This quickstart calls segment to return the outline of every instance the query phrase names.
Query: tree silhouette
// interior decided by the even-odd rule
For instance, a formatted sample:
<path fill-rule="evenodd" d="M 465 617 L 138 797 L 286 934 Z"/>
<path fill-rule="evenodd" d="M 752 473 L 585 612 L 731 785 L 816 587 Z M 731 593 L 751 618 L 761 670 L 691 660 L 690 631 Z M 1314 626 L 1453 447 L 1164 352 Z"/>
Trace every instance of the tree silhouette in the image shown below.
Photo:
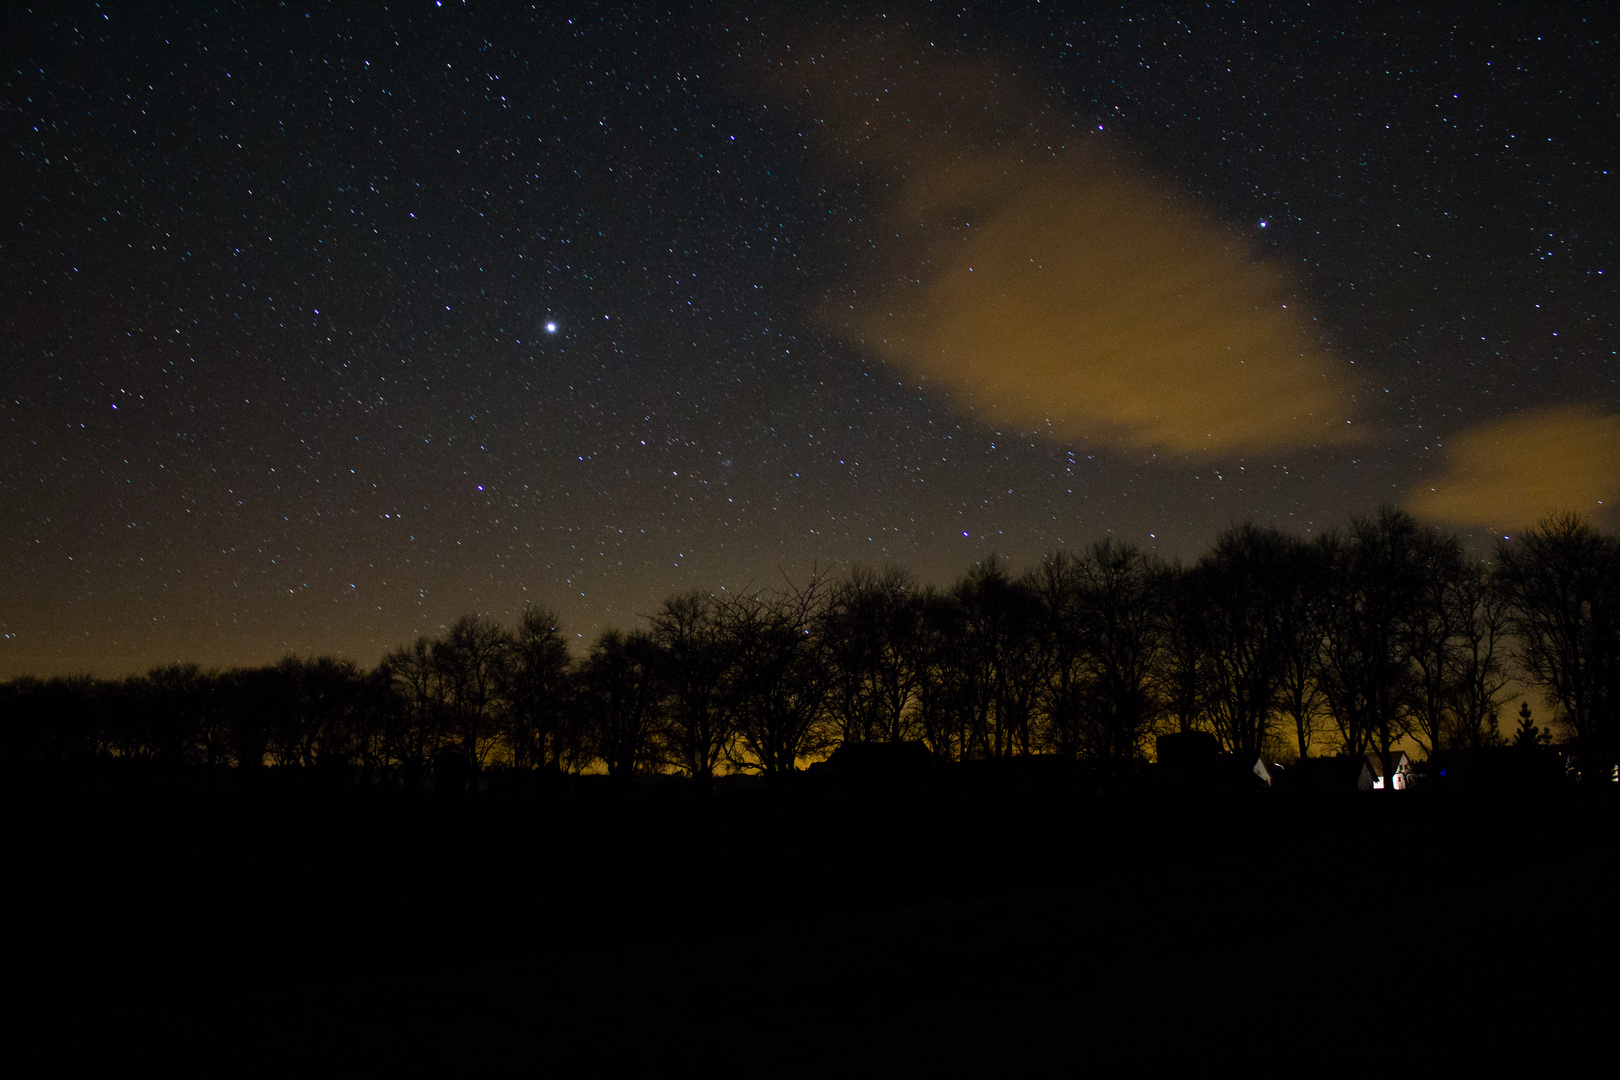
<path fill-rule="evenodd" d="M 914 656 L 918 675 L 915 716 L 917 729 L 928 748 L 943 760 L 956 760 L 966 756 L 972 704 L 978 696 L 971 665 L 965 661 L 961 648 L 965 615 L 957 597 L 928 586 L 918 596 L 918 618 Z"/>
<path fill-rule="evenodd" d="M 470 769 L 482 768 L 501 730 L 504 701 L 501 691 L 510 681 L 513 639 L 499 624 L 474 614 L 460 618 L 442 639 L 434 643 L 431 650 L 452 749 Z"/>
<path fill-rule="evenodd" d="M 1161 573 L 1152 560 L 1134 545 L 1109 540 L 1092 545 L 1081 564 L 1083 599 L 1082 640 L 1089 666 L 1088 704 L 1080 730 L 1082 748 L 1090 757 L 1117 762 L 1136 760 L 1143 750 L 1143 743 L 1162 709 L 1156 690 L 1156 677 L 1165 646 L 1165 607 Z"/>
<path fill-rule="evenodd" d="M 858 565 L 830 591 L 821 632 L 832 677 L 828 708 L 842 742 L 899 741 L 909 737 L 908 716 L 921 680 L 919 664 L 922 606 L 916 582 L 902 570 L 892 567 L 879 574 Z"/>
<path fill-rule="evenodd" d="M 304 716 L 311 730 L 315 764 L 328 770 L 343 771 L 366 760 L 370 756 L 371 728 L 364 676 L 353 659 L 319 656 L 302 662 L 300 685 Z"/>
<path fill-rule="evenodd" d="M 1290 536 L 1286 560 L 1279 571 L 1284 580 L 1279 583 L 1278 638 L 1281 660 L 1278 687 L 1278 709 L 1293 723 L 1297 753 L 1301 759 L 1308 757 L 1324 698 L 1322 662 L 1325 620 L 1329 610 L 1329 567 L 1323 547 Z"/>
<path fill-rule="evenodd" d="M 755 768 L 774 780 L 793 772 L 800 758 L 823 750 L 827 744 L 826 706 L 833 682 L 822 579 L 813 577 L 805 589 L 733 598 L 719 609 L 723 636 L 730 659 L 725 689 L 725 710 L 732 718 L 744 756 L 733 756 L 733 763 L 745 768 Z"/>
<path fill-rule="evenodd" d="M 1207 711 L 1215 733 L 1227 750 L 1252 762 L 1269 735 L 1281 689 L 1286 654 L 1285 615 L 1293 582 L 1291 573 L 1292 546 L 1288 538 L 1276 530 L 1245 523 L 1221 533 L 1211 551 L 1201 558 L 1188 580 L 1195 634 L 1205 658 Z"/>
<path fill-rule="evenodd" d="M 0 684 L 0 762 L 114 760 L 165 766 L 320 768 L 331 777 L 403 783 L 465 791 L 475 770 L 491 765 L 575 772 L 601 767 L 620 780 L 653 769 L 674 769 L 707 784 L 722 765 L 779 778 L 840 743 L 921 741 L 939 759 L 994 758 L 1048 752 L 1106 762 L 1138 761 L 1153 730 L 1212 731 L 1226 749 L 1249 757 L 1291 724 L 1301 758 L 1312 752 L 1320 715 L 1331 717 L 1343 753 L 1390 752 L 1400 736 L 1414 734 L 1429 752 L 1495 744 L 1501 698 L 1516 677 L 1541 690 L 1578 741 L 1585 776 L 1604 776 L 1617 759 L 1616 683 L 1620 676 L 1620 545 L 1576 517 L 1554 517 L 1499 548 L 1497 571 L 1464 560 L 1458 538 L 1422 529 L 1410 516 L 1390 507 L 1310 543 L 1254 524 L 1228 528 L 1191 568 L 1163 565 L 1132 545 L 1106 540 L 1079 552 L 1056 551 L 1016 578 L 994 558 L 971 567 L 946 589 L 922 587 L 897 567 L 727 599 L 695 591 L 666 599 L 644 632 L 605 631 L 576 665 L 553 612 L 528 608 L 514 633 L 477 614 L 387 653 L 372 673 L 344 658 L 287 656 L 272 666 L 213 672 L 181 662 L 121 680 L 19 678 Z"/>
<path fill-rule="evenodd" d="M 376 767 L 382 758 L 381 717 L 386 707 L 382 697 L 386 676 L 364 674 L 353 660 L 326 656 L 303 659 L 290 654 L 271 668 L 262 670 L 257 676 L 239 678 L 264 695 L 264 703 L 247 722 L 246 737 L 256 743 L 262 733 L 264 752 L 279 766 L 319 767 L 339 775 L 354 765 Z"/>
<path fill-rule="evenodd" d="M 1549 729 L 1539 727 L 1533 722 L 1532 713 L 1528 702 L 1521 702 L 1518 725 L 1514 732 L 1511 744 L 1514 749 L 1524 754 L 1529 754 L 1550 743 L 1551 733 Z"/>
<path fill-rule="evenodd" d="M 1456 537 L 1430 531 L 1419 535 L 1416 554 L 1418 599 L 1408 629 L 1414 672 L 1410 730 L 1431 758 L 1441 748 L 1455 724 L 1452 714 L 1462 669 L 1458 591 L 1466 566 L 1460 542 Z"/>
<path fill-rule="evenodd" d="M 152 668 L 145 677 L 144 684 L 149 752 L 157 762 L 172 765 L 204 763 L 216 765 L 223 742 L 224 724 L 220 721 L 213 699 L 213 673 L 205 672 L 196 663 L 171 663 Z"/>
<path fill-rule="evenodd" d="M 307 712 L 307 702 L 303 685 L 303 664 L 294 654 L 285 657 L 271 669 L 274 679 L 272 690 L 276 706 L 271 713 L 267 734 L 267 749 L 273 764 L 279 767 L 310 766 L 314 765 L 316 731 Z"/>
<path fill-rule="evenodd" d="M 1028 576 L 1027 584 L 1039 605 L 1039 632 L 1044 650 L 1045 677 L 1040 705 L 1045 721 L 1045 742 L 1058 754 L 1075 758 L 1082 749 L 1081 729 L 1092 676 L 1083 631 L 1086 614 L 1088 578 L 1081 559 L 1062 549 L 1047 554 Z"/>
<path fill-rule="evenodd" d="M 918 716 L 924 741 L 935 754 L 947 759 L 997 758 L 1030 751 L 1036 708 L 1045 695 L 1049 652 L 1044 637 L 1047 622 L 1033 582 L 1012 579 L 994 556 L 969 569 L 947 592 L 928 590 L 920 600 Z"/>
<path fill-rule="evenodd" d="M 220 676 L 221 707 L 227 715 L 231 758 L 239 768 L 252 771 L 263 767 L 269 748 L 269 736 L 282 702 L 279 694 L 280 682 L 274 668 L 234 668 Z"/>
<path fill-rule="evenodd" d="M 1452 689 L 1453 745 L 1460 743 L 1474 749 L 1493 744 L 1498 740 L 1498 714 L 1504 690 L 1512 680 L 1506 662 L 1510 612 L 1504 592 L 1497 585 L 1495 576 L 1479 563 L 1464 565 L 1451 595 L 1453 607 L 1451 622 L 1455 636 L 1456 676 Z"/>
<path fill-rule="evenodd" d="M 29 762 L 49 762 L 65 765 L 83 765 L 107 754 L 114 726 L 108 722 L 108 686 L 85 674 L 43 680 L 25 675 L 0 684 L 0 763 L 14 765 Z"/>
<path fill-rule="evenodd" d="M 1045 677 L 1045 652 L 1043 648 L 1040 603 L 1030 583 L 1012 579 L 994 555 L 971 568 L 954 586 L 951 592 L 960 613 L 957 643 L 963 670 L 967 754 L 991 758 L 1029 752 L 1032 713 Z"/>
<path fill-rule="evenodd" d="M 1204 615 L 1199 580 L 1194 571 L 1177 564 L 1163 567 L 1160 573 L 1159 590 L 1164 606 L 1164 647 L 1158 667 L 1159 696 L 1176 732 L 1183 734 L 1199 729 L 1204 722 L 1209 678 L 1206 659 Z"/>
<path fill-rule="evenodd" d="M 579 767 L 583 750 L 576 717 L 568 648 L 553 611 L 532 606 L 523 612 L 513 639 L 503 692 L 509 705 L 507 737 L 512 766 L 520 769 L 537 767 L 555 771 L 571 771 Z"/>
<path fill-rule="evenodd" d="M 1376 747 L 1388 764 L 1391 747 L 1405 731 L 1412 686 L 1411 629 L 1422 605 L 1421 532 L 1414 518 L 1387 505 L 1373 518 L 1354 518 L 1346 536 L 1328 535 L 1321 542 L 1328 561 L 1329 598 L 1324 627 L 1323 681 L 1333 719 L 1338 727 L 1346 754 L 1360 754 Z"/>
<path fill-rule="evenodd" d="M 651 620 L 651 637 L 657 648 L 659 675 L 668 704 L 663 719 L 661 743 L 668 762 L 702 784 L 712 783 L 716 767 L 728 754 L 735 732 L 722 695 L 722 686 L 733 660 L 723 634 L 720 603 L 713 597 L 696 590 L 667 599 Z"/>
<path fill-rule="evenodd" d="M 1576 515 L 1551 516 L 1513 541 L 1501 541 L 1498 550 L 1498 580 L 1511 611 L 1511 625 L 1518 641 L 1517 660 L 1528 681 L 1557 706 L 1560 719 L 1575 733 L 1583 780 L 1607 780 L 1616 761 L 1616 699 L 1620 668 L 1620 545 Z"/>
<path fill-rule="evenodd" d="M 659 660 L 657 647 L 648 633 L 639 630 L 626 634 L 612 628 L 603 631 L 591 648 L 580 672 L 584 728 L 583 739 L 585 751 L 601 761 L 611 777 L 627 783 L 637 772 L 653 763 L 652 739 L 659 714 Z"/>
<path fill-rule="evenodd" d="M 419 635 L 413 643 L 389 651 L 384 658 L 381 667 L 391 688 L 390 709 L 384 720 L 386 756 L 401 768 L 403 781 L 410 787 L 420 787 L 425 782 L 429 765 L 439 746 L 443 716 L 441 678 L 434 661 L 432 642 Z"/>

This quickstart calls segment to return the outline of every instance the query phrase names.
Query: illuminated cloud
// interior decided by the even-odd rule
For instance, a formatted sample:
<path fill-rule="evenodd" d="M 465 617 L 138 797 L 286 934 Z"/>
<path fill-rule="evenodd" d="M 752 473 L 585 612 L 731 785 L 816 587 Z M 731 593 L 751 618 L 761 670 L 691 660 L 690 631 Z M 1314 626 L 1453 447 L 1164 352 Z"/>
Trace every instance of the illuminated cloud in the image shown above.
<path fill-rule="evenodd" d="M 1434 481 L 1417 489 L 1408 498 L 1409 507 L 1415 514 L 1456 524 L 1518 529 L 1532 524 L 1551 512 L 1573 511 L 1592 517 L 1610 518 L 1620 494 L 1620 418 L 1584 406 L 1540 409 L 1479 425 L 1452 439 L 1447 447 L 1444 469 Z"/>
<path fill-rule="evenodd" d="M 861 247 L 875 254 L 861 285 L 829 297 L 821 312 L 840 334 L 997 424 L 1130 448 L 1200 455 L 1342 444 L 1358 438 L 1351 390 L 1319 340 L 1287 274 L 1169 184 L 1152 178 L 1101 134 L 1079 136 L 1047 119 L 1038 99 L 985 66 L 926 58 L 905 42 L 886 53 L 880 41 L 858 56 L 803 46 L 776 65 L 778 82 L 818 117 L 830 158 L 883 178 L 892 193 Z"/>

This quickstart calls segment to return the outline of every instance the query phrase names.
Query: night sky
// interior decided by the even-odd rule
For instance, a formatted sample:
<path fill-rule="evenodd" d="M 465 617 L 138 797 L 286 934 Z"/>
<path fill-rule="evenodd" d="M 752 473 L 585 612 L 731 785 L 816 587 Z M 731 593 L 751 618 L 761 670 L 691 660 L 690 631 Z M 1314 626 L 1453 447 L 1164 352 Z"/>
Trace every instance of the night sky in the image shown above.
<path fill-rule="evenodd" d="M 579 650 L 604 625 L 631 626 L 674 590 L 760 587 L 853 563 L 902 565 L 940 584 L 994 552 L 1021 568 L 1051 549 L 1118 535 L 1186 560 L 1229 524 L 1252 518 L 1310 535 L 1391 500 L 1483 543 L 1560 506 L 1610 525 L 1620 486 L 1619 38 L 1599 6 L 1541 5 L 1456 15 L 1450 7 L 1140 7 L 1082 15 L 1033 2 L 973 13 L 826 9 L 814 19 L 767 7 L 557 5 L 526 12 L 430 2 L 311 13 L 268 5 L 8 8 L 4 21 L 0 252 L 0 673 L 131 672 L 164 660 L 258 665 L 292 650 L 376 661 L 385 649 L 476 611 L 510 622 L 527 602 L 555 607 Z"/>

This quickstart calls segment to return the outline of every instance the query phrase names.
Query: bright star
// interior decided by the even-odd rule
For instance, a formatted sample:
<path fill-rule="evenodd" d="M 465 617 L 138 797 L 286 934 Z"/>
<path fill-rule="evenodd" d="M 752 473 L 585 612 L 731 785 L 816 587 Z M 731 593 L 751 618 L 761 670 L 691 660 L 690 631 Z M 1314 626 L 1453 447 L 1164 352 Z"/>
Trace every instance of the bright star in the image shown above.
<path fill-rule="evenodd" d="M 556 324 L 553 322 L 549 322 L 545 324 L 545 328 L 548 333 L 554 333 L 557 328 Z"/>

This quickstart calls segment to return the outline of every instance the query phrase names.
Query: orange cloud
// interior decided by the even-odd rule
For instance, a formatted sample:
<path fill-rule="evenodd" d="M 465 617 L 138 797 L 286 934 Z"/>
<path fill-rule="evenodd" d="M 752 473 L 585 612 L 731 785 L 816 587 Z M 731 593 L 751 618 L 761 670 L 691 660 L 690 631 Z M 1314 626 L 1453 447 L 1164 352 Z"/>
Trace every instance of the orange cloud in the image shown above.
<path fill-rule="evenodd" d="M 1535 523 L 1551 512 L 1574 511 L 1588 516 L 1609 517 L 1620 496 L 1620 419 L 1587 406 L 1551 407 L 1515 415 L 1471 428 L 1449 442 L 1443 472 L 1431 483 L 1412 492 L 1407 501 L 1412 513 L 1457 524 L 1519 529 Z"/>
<path fill-rule="evenodd" d="M 1153 179 L 1101 136 L 1059 139 L 1038 98 L 986 66 L 927 58 L 906 41 L 888 49 L 879 41 L 856 55 L 802 48 L 777 67 L 779 81 L 817 116 L 830 157 L 886 179 L 891 192 L 863 247 L 875 254 L 865 285 L 831 297 L 821 312 L 840 334 L 1000 424 L 1049 433 L 1058 438 L 1198 455 L 1342 444 L 1357 439 L 1351 390 L 1293 293 L 1290 275 L 1167 183 Z"/>

